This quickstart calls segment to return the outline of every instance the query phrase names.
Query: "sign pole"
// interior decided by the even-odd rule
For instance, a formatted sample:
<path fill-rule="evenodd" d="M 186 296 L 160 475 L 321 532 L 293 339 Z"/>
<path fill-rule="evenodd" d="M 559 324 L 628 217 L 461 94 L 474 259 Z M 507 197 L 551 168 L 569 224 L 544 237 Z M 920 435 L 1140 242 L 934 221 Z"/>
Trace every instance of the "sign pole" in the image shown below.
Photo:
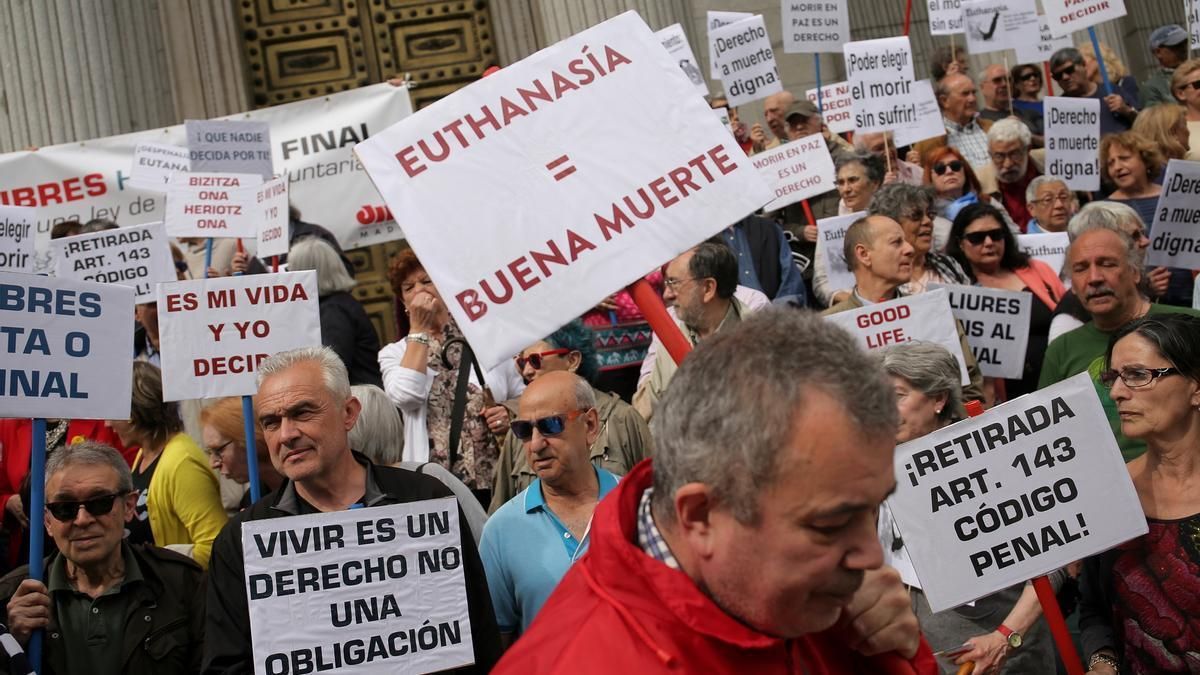
<path fill-rule="evenodd" d="M 1046 620 L 1063 662 L 1069 675 L 1083 675 L 1082 662 L 1076 650 L 1060 608 L 1054 591 L 1047 576 L 1043 575 L 1036 578 L 1032 581 Z"/>
<path fill-rule="evenodd" d="M 212 264 L 213 250 L 213 238 L 209 237 L 206 242 L 205 258 L 203 278 L 208 279 L 208 271 Z"/>
<path fill-rule="evenodd" d="M 30 508 L 28 516 L 29 526 L 29 578 L 38 581 L 44 581 L 43 557 L 44 553 L 44 524 L 43 515 L 45 508 L 46 421 L 46 419 L 33 417 L 32 428 L 30 467 Z M 28 646 L 28 653 L 31 666 L 41 672 L 43 635 L 43 630 L 38 629 L 31 634 Z"/>
<path fill-rule="evenodd" d="M 910 32 L 912 9 L 912 0 L 907 0 L 905 12 L 903 36 L 908 36 Z"/>
<path fill-rule="evenodd" d="M 822 82 L 820 60 L 820 54 L 814 53 L 813 58 L 815 72 L 817 96 L 817 108 L 818 115 L 822 116 L 822 123 L 823 121 L 823 101 Z"/>
<path fill-rule="evenodd" d="M 1053 80 L 1052 71 L 1048 60 L 1043 62 L 1046 86 L 1048 96 L 1054 96 L 1054 92 L 1052 84 Z"/>
<path fill-rule="evenodd" d="M 1098 39 L 1094 27 L 1089 27 L 1088 32 L 1093 48 L 1095 57 L 1102 79 L 1105 88 L 1106 94 L 1110 95 L 1113 93 L 1113 89 L 1104 60 L 1103 60 Z"/>
<path fill-rule="evenodd" d="M 248 473 L 249 486 L 252 503 L 258 501 L 261 497 L 261 487 L 254 429 L 254 412 L 253 399 L 251 395 L 242 395 L 242 407 L 245 450 Z M 245 252 L 242 240 L 238 238 L 237 243 L 237 250 L 240 255 Z M 273 263 L 277 269 L 277 256 L 273 256 Z M 237 272 L 234 276 L 241 276 L 242 272 Z"/>
<path fill-rule="evenodd" d="M 677 365 L 682 363 L 692 347 L 679 328 L 667 312 L 660 295 L 644 278 L 640 278 L 628 287 L 630 295 L 665 348 Z"/>

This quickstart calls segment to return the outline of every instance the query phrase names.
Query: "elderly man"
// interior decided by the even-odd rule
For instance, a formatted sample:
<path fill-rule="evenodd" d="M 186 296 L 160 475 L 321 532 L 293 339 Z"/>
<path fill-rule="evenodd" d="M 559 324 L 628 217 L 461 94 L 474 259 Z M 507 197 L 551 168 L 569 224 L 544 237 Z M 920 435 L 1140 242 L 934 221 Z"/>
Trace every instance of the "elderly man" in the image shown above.
<path fill-rule="evenodd" d="M 1052 76 L 1062 89 L 1064 97 L 1092 98 L 1100 100 L 1100 135 L 1105 135 L 1129 130 L 1138 113 L 1134 102 L 1127 100 L 1114 87 L 1114 93 L 1107 94 L 1102 85 L 1097 84 L 1088 77 L 1082 54 L 1074 47 L 1066 47 L 1055 52 L 1049 60 Z"/>
<path fill-rule="evenodd" d="M 347 371 L 341 359 L 329 347 L 310 347 L 276 354 L 259 365 L 256 414 L 273 464 L 287 481 L 271 495 L 235 516 L 216 539 L 210 562 L 203 670 L 207 673 L 252 672 L 253 668 L 241 527 L 242 522 L 396 504 L 452 496 L 450 489 L 431 476 L 402 469 L 374 465 L 363 455 L 350 449 L 347 432 L 354 426 L 362 406 L 351 394 Z M 499 655 L 499 639 L 483 572 L 473 538 L 461 525 L 467 521 L 460 511 L 461 548 L 475 664 L 462 672 L 486 672 Z"/>
<path fill-rule="evenodd" d="M 767 139 L 766 133 L 761 123 L 756 123 L 752 126 L 750 134 L 753 145 L 753 152 L 759 152 L 776 147 L 788 140 L 786 117 L 787 112 L 797 100 L 794 94 L 787 91 L 783 91 L 769 96 L 764 99 L 764 118 L 773 138 Z"/>
<path fill-rule="evenodd" d="M 195 673 L 200 665 L 204 607 L 202 568 L 192 560 L 168 550 L 147 545 L 124 543 L 125 525 L 133 516 L 137 497 L 128 465 L 116 450 L 99 442 L 85 441 L 60 448 L 51 454 L 45 469 L 45 527 L 59 550 L 45 560 L 46 583 L 29 579 L 28 566 L 18 568 L 0 580 L 0 595 L 7 604 L 6 626 L 19 643 L 26 644 L 33 630 L 46 630 L 45 673 L 152 674 Z"/>
<path fill-rule="evenodd" d="M 939 146 L 948 145 L 958 150 L 976 171 L 989 162 L 986 133 L 992 123 L 988 120 L 979 118 L 975 83 L 970 77 L 962 73 L 955 72 L 947 75 L 935 84 L 935 95 L 942 112 L 946 136 L 918 143 L 914 146 L 922 155 Z"/>
<path fill-rule="evenodd" d="M 987 67 L 979 77 L 979 89 L 983 96 L 984 104 L 979 114 L 980 118 L 995 122 L 1011 117 L 1017 118 L 1028 127 L 1033 135 L 1033 147 L 1042 147 L 1043 141 L 1042 117 L 1030 110 L 1012 107 L 1012 85 L 1009 72 L 1002 64 L 992 64 Z"/>
<path fill-rule="evenodd" d="M 1070 220 L 1078 211 L 1079 205 L 1076 196 L 1061 179 L 1051 176 L 1038 176 L 1031 181 L 1026 189 L 1026 202 L 1030 219 L 1026 225 L 1026 233 L 1032 234 L 1065 232 Z"/>
<path fill-rule="evenodd" d="M 654 459 L 638 465 L 595 510 L 589 553 L 570 569 L 532 627 L 497 666 L 498 674 L 542 672 L 605 673 L 714 672 L 826 674 L 884 672 L 868 655 L 898 650 L 920 674 L 937 672 L 928 647 L 919 639 L 907 596 L 899 591 L 895 571 L 881 569 L 882 553 L 875 531 L 876 509 L 895 484 L 892 462 L 897 416 L 888 380 L 845 332 L 808 313 L 769 309 L 702 344 L 682 365 L 651 426 L 656 438 L 664 439 Z"/>
<path fill-rule="evenodd" d="M 880 158 L 889 168 L 884 180 L 885 184 L 900 182 L 915 186 L 923 185 L 923 168 L 919 165 L 900 159 L 894 140 L 892 132 L 861 132 L 854 135 L 853 147 L 856 151 L 869 153 Z"/>
<path fill-rule="evenodd" d="M 1156 28 L 1150 35 L 1148 41 L 1150 49 L 1159 66 L 1143 84 L 1140 90 L 1140 95 L 1144 106 L 1148 107 L 1162 103 L 1177 103 L 1171 88 L 1172 77 L 1176 68 L 1189 58 L 1188 43 L 1188 32 L 1182 27 L 1174 23 Z"/>
<path fill-rule="evenodd" d="M 520 398 L 517 418 L 512 423 L 511 432 L 522 441 L 530 463 L 537 476 L 531 485 L 495 512 L 485 525 L 480 549 L 503 643 L 508 646 L 518 633 L 525 632 L 566 571 L 588 548 L 590 523 L 597 503 L 617 485 L 618 476 L 595 466 L 589 461 L 590 447 L 601 429 L 593 391 L 586 381 L 571 372 L 550 372 L 532 382 Z"/>
<path fill-rule="evenodd" d="M 994 195 L 1023 233 L 1031 216 L 1027 206 L 1026 191 L 1032 180 L 1043 173 L 1045 150 L 1031 150 L 1032 135 L 1027 126 L 1016 119 L 1008 118 L 994 123 L 987 133 L 989 164 L 976 169 L 983 193 Z"/>

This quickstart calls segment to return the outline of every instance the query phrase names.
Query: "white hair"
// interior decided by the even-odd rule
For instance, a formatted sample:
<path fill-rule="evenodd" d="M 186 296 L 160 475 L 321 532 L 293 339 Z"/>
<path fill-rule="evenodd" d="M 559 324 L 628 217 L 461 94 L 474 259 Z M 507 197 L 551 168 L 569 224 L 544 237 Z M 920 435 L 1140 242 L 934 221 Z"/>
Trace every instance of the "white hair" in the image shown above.
<path fill-rule="evenodd" d="M 349 275 L 337 251 L 328 242 L 316 237 L 303 237 L 293 244 L 288 253 L 288 271 L 314 270 L 317 274 L 318 295 L 322 297 L 338 292 L 348 291 L 356 285 L 355 279 Z"/>
<path fill-rule="evenodd" d="M 321 369 L 325 385 L 331 394 L 340 402 L 346 401 L 351 395 L 348 372 L 341 358 L 331 348 L 324 346 L 311 346 L 278 353 L 264 360 L 259 366 L 256 383 L 260 389 L 266 378 L 305 362 L 316 363 Z"/>
<path fill-rule="evenodd" d="M 402 419 L 395 405 L 383 390 L 374 385 L 355 385 L 350 388 L 353 396 L 358 399 L 362 407 L 356 423 L 348 435 L 350 447 L 364 454 L 374 463 L 382 465 L 393 465 L 401 460 L 404 446 L 404 428 Z"/>
<path fill-rule="evenodd" d="M 994 123 L 987 133 L 988 143 L 996 142 L 1003 143 L 1019 141 L 1022 147 L 1028 148 L 1032 140 L 1032 135 L 1028 127 L 1021 121 L 1011 118 L 1004 118 Z"/>
<path fill-rule="evenodd" d="M 1041 186 L 1053 183 L 1061 183 L 1069 189 L 1064 180 L 1058 177 L 1050 175 L 1042 175 L 1036 177 L 1032 180 L 1027 188 L 1025 197 L 1027 203 L 1033 203 L 1037 198 L 1037 193 Z"/>

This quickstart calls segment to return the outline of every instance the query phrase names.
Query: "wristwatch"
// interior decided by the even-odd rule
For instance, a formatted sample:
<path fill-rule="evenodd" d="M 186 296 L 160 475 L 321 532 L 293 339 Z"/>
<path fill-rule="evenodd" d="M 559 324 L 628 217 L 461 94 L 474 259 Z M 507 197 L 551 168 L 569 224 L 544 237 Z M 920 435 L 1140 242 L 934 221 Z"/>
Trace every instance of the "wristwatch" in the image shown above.
<path fill-rule="evenodd" d="M 428 333 L 411 333 L 404 337 L 406 342 L 416 342 L 424 345 L 428 348 L 431 344 L 431 339 Z"/>
<path fill-rule="evenodd" d="M 1014 649 L 1019 648 L 1022 644 L 1022 637 L 1021 633 L 1015 631 L 1001 623 L 996 630 L 998 632 L 1007 640 L 1009 646 Z"/>

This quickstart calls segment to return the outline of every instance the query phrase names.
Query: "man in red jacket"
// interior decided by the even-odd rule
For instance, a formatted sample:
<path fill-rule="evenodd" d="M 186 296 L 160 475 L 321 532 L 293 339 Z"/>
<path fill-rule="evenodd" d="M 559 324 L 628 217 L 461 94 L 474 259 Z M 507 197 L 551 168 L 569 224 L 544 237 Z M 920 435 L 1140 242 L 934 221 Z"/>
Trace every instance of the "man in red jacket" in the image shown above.
<path fill-rule="evenodd" d="M 810 314 L 768 309 L 703 342 L 682 365 L 661 402 L 652 424 L 656 445 L 655 457 L 638 465 L 598 507 L 592 520 L 590 551 L 572 567 L 526 633 L 499 664 L 496 673 L 566 673 L 732 672 L 830 674 L 839 673 L 935 673 L 936 667 L 895 571 L 882 569 L 882 551 L 876 535 L 876 508 L 895 486 L 892 462 L 897 417 L 893 389 L 877 364 L 844 331 Z"/>

